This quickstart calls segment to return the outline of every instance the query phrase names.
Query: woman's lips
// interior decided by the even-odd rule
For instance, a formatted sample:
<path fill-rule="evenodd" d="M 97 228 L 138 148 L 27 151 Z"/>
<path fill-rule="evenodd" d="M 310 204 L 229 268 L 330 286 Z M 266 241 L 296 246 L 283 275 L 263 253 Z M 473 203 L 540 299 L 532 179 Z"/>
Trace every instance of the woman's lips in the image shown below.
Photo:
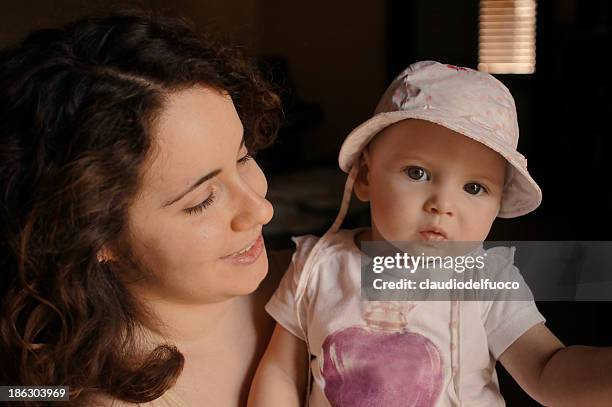
<path fill-rule="evenodd" d="M 264 248 L 264 242 L 261 234 L 255 241 L 248 246 L 242 250 L 233 254 L 221 258 L 227 260 L 235 264 L 239 264 L 244 265 L 250 264 L 256 261 L 262 253 Z"/>
<path fill-rule="evenodd" d="M 447 236 L 446 235 L 443 231 L 439 230 L 423 230 L 425 231 L 420 231 L 419 233 L 421 237 L 424 241 L 443 241 L 447 240 Z"/>

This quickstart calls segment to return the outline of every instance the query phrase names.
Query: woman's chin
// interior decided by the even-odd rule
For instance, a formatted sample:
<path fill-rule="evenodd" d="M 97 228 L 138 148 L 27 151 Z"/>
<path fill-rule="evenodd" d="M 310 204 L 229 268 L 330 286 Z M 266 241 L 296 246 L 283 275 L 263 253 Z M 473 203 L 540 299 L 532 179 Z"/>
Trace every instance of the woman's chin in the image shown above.
<path fill-rule="evenodd" d="M 260 256 L 253 262 L 249 264 L 237 264 L 233 265 L 231 274 L 235 283 L 232 295 L 237 296 L 244 295 L 248 295 L 255 292 L 267 275 L 268 271 L 268 261 L 265 248 L 263 248 Z"/>

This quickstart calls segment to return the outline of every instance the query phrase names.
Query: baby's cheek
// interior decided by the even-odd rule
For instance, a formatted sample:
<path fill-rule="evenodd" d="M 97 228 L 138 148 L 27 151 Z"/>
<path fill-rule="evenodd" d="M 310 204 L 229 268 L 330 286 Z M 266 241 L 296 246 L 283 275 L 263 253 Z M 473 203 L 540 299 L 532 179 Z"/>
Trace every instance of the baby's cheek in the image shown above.
<path fill-rule="evenodd" d="M 410 232 L 411 226 L 414 222 L 414 202 L 409 199 L 405 199 L 401 196 L 395 196 L 391 190 L 384 198 L 372 202 L 372 215 L 377 226 L 386 239 L 399 241 L 402 240 L 408 240 L 407 234 Z"/>
<path fill-rule="evenodd" d="M 479 216 L 472 216 L 468 219 L 466 219 L 462 222 L 460 230 L 464 232 L 461 240 L 468 241 L 484 241 L 488 235 L 496 217 L 497 211 L 492 211 L 491 208 L 486 208 L 480 211 L 473 211 Z"/>

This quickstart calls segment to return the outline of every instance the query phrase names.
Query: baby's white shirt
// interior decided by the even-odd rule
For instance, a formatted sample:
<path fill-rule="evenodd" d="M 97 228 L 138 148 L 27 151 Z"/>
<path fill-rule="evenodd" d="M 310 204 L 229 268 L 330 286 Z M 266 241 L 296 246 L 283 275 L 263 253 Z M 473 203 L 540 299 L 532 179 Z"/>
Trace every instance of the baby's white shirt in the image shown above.
<path fill-rule="evenodd" d="M 460 301 L 458 332 L 457 353 L 459 357 L 455 381 L 451 367 L 451 301 L 426 301 L 410 302 L 414 307 L 407 312 L 406 329 L 393 333 L 375 332 L 364 319 L 361 292 L 361 252 L 353 242 L 357 230 L 341 230 L 326 241 L 315 259 L 313 271 L 299 308 L 301 327 L 297 321 L 296 292 L 305 260 L 319 238 L 312 236 L 302 236 L 293 239 L 297 246 L 290 265 L 277 290 L 266 306 L 268 313 L 287 330 L 302 340 L 306 333 L 312 356 L 311 367 L 314 381 L 308 404 L 312 407 L 332 406 L 328 398 L 337 399 L 336 405 L 364 406 L 391 405 L 395 399 L 403 401 L 397 405 L 488 407 L 506 405 L 500 393 L 495 367 L 496 360 L 513 342 L 534 325 L 545 321 L 533 301 Z M 526 285 L 514 264 L 514 250 L 496 247 L 487 251 L 489 264 L 494 264 L 495 271 Z M 358 396 L 368 387 L 376 388 L 375 382 L 382 385 L 367 396 Z M 384 398 L 384 403 L 376 403 Z M 413 404 L 406 404 L 411 399 Z"/>

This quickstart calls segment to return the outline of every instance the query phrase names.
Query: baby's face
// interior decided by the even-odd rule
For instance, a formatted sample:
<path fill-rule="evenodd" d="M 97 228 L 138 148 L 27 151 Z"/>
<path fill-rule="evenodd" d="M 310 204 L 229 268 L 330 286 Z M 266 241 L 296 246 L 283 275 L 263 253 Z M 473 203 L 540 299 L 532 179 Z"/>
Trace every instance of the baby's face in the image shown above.
<path fill-rule="evenodd" d="M 497 153 L 482 144 L 442 126 L 427 121 L 408 119 L 397 123 L 387 128 L 372 141 L 365 152 L 355 190 L 360 199 L 370 201 L 372 221 L 372 240 L 401 241 L 484 241 L 499 210 L 505 175 L 506 161 Z"/>

